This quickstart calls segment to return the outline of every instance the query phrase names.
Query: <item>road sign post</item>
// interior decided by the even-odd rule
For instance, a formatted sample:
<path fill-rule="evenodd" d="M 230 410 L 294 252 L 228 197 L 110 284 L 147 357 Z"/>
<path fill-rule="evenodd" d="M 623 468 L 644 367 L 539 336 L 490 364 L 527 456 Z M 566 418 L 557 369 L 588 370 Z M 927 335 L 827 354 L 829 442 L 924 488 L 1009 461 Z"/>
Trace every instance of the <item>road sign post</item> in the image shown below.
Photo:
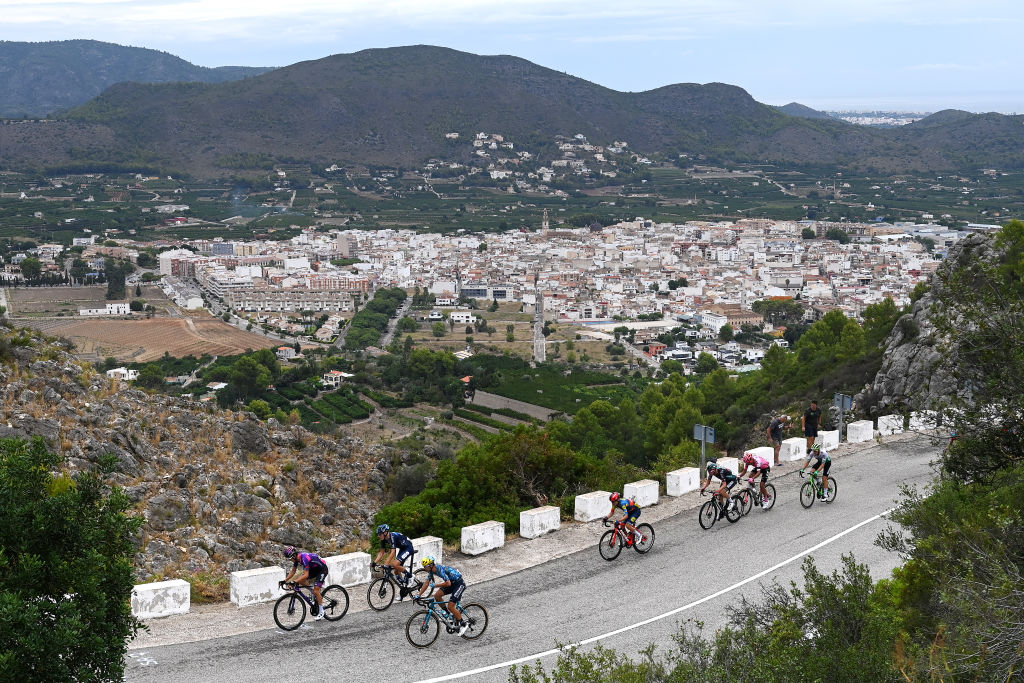
<path fill-rule="evenodd" d="M 697 423 L 694 427 L 694 439 L 701 442 L 701 471 L 706 477 L 706 443 L 715 443 L 715 428 Z"/>
<path fill-rule="evenodd" d="M 839 438 L 839 442 L 843 442 L 843 424 L 844 412 L 852 407 L 852 397 L 841 393 L 836 393 L 834 396 L 834 404 L 839 410 L 839 419 L 838 424 Z"/>

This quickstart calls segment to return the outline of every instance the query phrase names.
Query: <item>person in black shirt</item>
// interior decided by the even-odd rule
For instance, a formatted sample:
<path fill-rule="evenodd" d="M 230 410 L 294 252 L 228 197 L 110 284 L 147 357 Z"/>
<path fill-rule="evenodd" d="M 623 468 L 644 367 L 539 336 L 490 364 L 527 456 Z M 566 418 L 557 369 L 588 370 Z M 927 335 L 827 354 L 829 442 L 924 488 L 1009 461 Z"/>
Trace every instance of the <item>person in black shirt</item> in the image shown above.
<path fill-rule="evenodd" d="M 818 434 L 818 429 L 822 412 L 819 407 L 817 401 L 812 401 L 809 409 L 803 414 L 802 425 L 804 433 L 807 440 L 806 443 L 807 454 L 811 454 L 811 449 Z"/>

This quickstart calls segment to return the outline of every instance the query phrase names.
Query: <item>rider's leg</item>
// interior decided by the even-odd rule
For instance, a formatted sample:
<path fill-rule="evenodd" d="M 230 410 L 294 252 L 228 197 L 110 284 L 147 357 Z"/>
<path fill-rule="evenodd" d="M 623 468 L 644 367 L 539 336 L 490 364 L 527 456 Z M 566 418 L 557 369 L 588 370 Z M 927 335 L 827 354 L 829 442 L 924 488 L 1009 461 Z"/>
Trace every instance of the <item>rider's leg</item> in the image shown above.
<path fill-rule="evenodd" d="M 827 491 L 829 486 L 828 473 L 829 468 L 830 470 L 831 460 L 824 465 L 822 470 L 823 486 L 823 490 Z"/>

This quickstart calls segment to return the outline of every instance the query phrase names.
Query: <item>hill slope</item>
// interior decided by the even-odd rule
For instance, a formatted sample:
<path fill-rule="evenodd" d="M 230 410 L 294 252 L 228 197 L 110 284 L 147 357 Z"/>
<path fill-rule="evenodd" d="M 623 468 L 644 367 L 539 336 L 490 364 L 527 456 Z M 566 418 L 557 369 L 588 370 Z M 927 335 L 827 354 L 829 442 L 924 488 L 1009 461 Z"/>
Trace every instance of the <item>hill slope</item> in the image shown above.
<path fill-rule="evenodd" d="M 229 66 L 214 68 L 196 66 L 171 54 L 149 49 L 124 46 L 92 40 L 71 40 L 33 43 L 0 41 L 0 117 L 45 116 L 53 112 L 81 105 L 96 96 L 115 83 L 129 81 L 145 83 L 191 81 L 215 83 L 240 79 L 266 72 L 270 68 Z"/>
<path fill-rule="evenodd" d="M 68 113 L 66 117 L 116 141 L 116 147 L 85 153 L 86 140 L 60 142 L 38 135 L 33 146 L 23 141 L 22 157 L 9 156 L 9 164 L 42 164 L 51 159 L 152 163 L 205 176 L 267 168 L 275 161 L 405 166 L 456 155 L 443 134 L 501 133 L 515 141 L 518 149 L 549 149 L 554 136 L 582 133 L 598 145 L 625 139 L 635 151 L 705 155 L 714 161 L 766 161 L 793 166 L 812 165 L 889 172 L 956 169 L 971 166 L 1024 167 L 1024 118 L 997 115 L 935 116 L 894 131 L 851 126 L 840 121 L 794 117 L 757 102 L 739 87 L 722 84 L 676 84 L 641 93 L 619 92 L 510 56 L 479 56 L 432 46 L 367 50 L 304 62 L 240 81 L 217 84 L 177 83 L 161 85 L 117 84 L 89 103 Z M 0 145 L 7 144 L 0 126 Z"/>

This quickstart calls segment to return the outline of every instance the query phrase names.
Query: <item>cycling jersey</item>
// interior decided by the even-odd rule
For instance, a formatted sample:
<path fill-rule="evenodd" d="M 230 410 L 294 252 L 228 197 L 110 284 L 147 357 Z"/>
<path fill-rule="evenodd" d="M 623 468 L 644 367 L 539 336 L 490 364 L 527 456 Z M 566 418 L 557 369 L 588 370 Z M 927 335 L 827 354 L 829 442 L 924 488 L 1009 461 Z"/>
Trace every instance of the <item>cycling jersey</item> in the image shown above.
<path fill-rule="evenodd" d="M 818 466 L 823 462 L 830 462 L 831 460 L 830 456 L 826 450 L 822 449 L 818 451 L 812 451 L 810 458 L 813 463 L 814 468 Z"/>
<path fill-rule="evenodd" d="M 719 466 L 716 470 L 709 472 L 709 484 L 712 477 L 717 477 L 725 484 L 728 490 L 731 490 L 740 479 L 727 468 Z"/>
<path fill-rule="evenodd" d="M 301 563 L 304 569 L 311 572 L 315 569 L 322 569 L 326 570 L 327 566 L 323 559 L 314 553 L 299 553 L 292 564 L 297 567 Z"/>
<path fill-rule="evenodd" d="M 412 541 L 406 535 L 396 532 L 390 532 L 389 537 L 383 541 L 384 548 L 394 548 L 396 551 L 396 558 L 399 562 L 404 564 L 407 559 L 413 554 L 414 550 Z"/>
<path fill-rule="evenodd" d="M 769 462 L 764 458 L 760 456 L 754 456 L 754 463 L 747 466 L 757 470 L 769 470 L 770 466 Z"/>
<path fill-rule="evenodd" d="M 441 565 L 436 565 L 434 570 L 430 572 L 430 576 L 432 577 L 436 575 L 440 580 L 439 582 L 449 581 L 453 584 L 464 581 L 460 572 L 452 567 Z"/>
<path fill-rule="evenodd" d="M 640 507 L 631 499 L 621 498 L 618 502 L 618 507 L 626 513 L 627 517 L 640 510 Z"/>

